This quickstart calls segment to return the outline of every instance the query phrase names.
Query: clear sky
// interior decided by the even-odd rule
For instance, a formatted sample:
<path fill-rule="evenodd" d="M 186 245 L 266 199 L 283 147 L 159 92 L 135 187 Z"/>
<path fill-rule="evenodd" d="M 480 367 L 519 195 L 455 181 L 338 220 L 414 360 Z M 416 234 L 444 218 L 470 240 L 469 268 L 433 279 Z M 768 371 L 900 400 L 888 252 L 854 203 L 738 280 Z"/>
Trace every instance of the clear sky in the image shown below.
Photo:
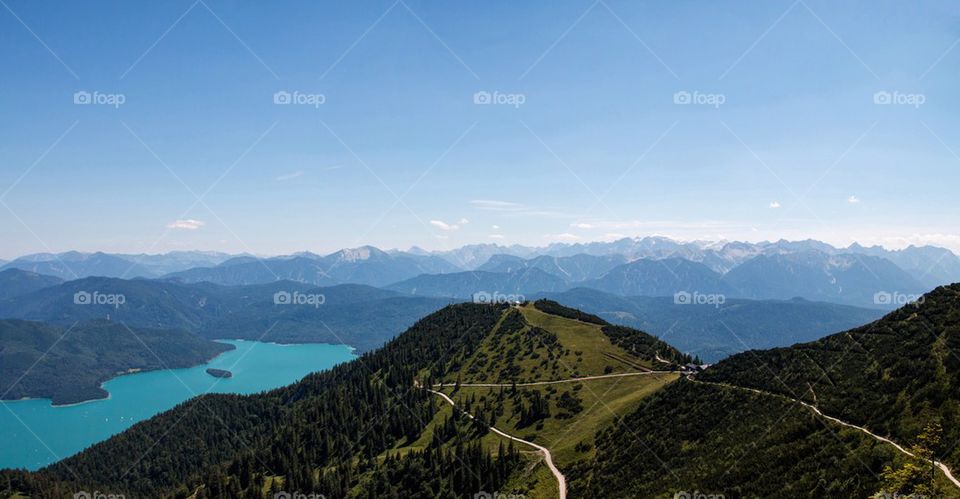
<path fill-rule="evenodd" d="M 659 234 L 684 239 L 821 239 L 837 244 L 937 244 L 960 250 L 957 188 L 960 183 L 960 20 L 955 2 L 854 1 L 650 2 L 612 0 L 461 2 L 457 1 L 265 2 L 172 0 L 164 2 L 0 0 L 0 259 L 36 251 L 162 252 L 182 248 L 273 254 L 307 250 L 322 252 L 363 244 L 441 249 L 479 242 L 536 244 Z"/>

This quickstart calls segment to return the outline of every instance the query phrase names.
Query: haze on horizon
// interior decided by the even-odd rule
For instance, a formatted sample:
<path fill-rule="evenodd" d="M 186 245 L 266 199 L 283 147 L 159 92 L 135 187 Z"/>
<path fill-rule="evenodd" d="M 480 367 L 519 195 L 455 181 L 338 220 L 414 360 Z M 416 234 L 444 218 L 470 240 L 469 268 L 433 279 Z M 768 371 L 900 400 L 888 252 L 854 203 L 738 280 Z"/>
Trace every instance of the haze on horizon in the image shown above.
<path fill-rule="evenodd" d="M 553 5 L 551 10 L 505 2 L 454 6 L 409 0 L 353 5 L 295 2 L 283 7 L 212 0 L 135 5 L 112 2 L 61 5 L 55 10 L 27 0 L 8 0 L 0 11 L 0 65 L 3 69 L 0 188 L 0 258 L 70 250 L 144 254 L 190 249 L 273 255 L 309 250 L 321 254 L 366 244 L 383 248 L 443 250 L 476 243 L 546 245 L 555 242 L 588 242 L 658 234 L 681 240 L 821 240 L 842 248 L 853 242 L 890 248 L 929 244 L 960 251 L 956 196 L 960 167 L 955 76 L 960 65 L 958 20 L 949 1 L 904 7 L 894 2 L 779 1 L 748 5 L 639 4 L 625 1 L 579 1 Z"/>

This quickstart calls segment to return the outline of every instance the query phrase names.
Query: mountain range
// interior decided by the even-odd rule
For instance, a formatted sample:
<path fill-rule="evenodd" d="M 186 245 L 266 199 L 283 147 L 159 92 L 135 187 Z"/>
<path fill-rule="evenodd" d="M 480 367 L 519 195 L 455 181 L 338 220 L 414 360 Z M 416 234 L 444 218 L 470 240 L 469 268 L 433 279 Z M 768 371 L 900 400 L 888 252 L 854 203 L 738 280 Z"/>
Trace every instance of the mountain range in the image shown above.
<path fill-rule="evenodd" d="M 175 251 L 160 255 L 132 254 L 85 253 L 70 251 L 61 253 L 40 253 L 23 256 L 2 264 L 0 270 L 19 269 L 69 280 L 93 276 L 130 278 L 141 277 L 158 277 L 169 273 L 205 265 L 216 265 L 233 257 L 225 253 L 196 251 Z"/>
<path fill-rule="evenodd" d="M 851 254 L 873 256 L 888 259 L 927 285 L 960 281 L 960 259 L 948 249 L 932 246 L 910 246 L 894 251 L 878 246 L 867 247 L 854 243 L 845 248 L 814 240 L 793 241 L 781 240 L 773 242 L 707 241 L 683 242 L 660 236 L 647 236 L 604 242 L 574 243 L 556 243 L 543 247 L 515 245 L 475 244 L 449 250 L 429 251 L 414 246 L 406 251 L 394 250 L 382 251 L 370 246 L 342 250 L 323 257 L 307 252 L 279 257 L 264 257 L 264 259 L 287 259 L 299 256 L 316 259 L 361 261 L 365 259 L 387 260 L 386 256 L 413 257 L 415 261 L 421 261 L 426 257 L 437 257 L 447 261 L 446 267 L 431 258 L 425 266 L 426 273 L 456 270 L 476 270 L 503 271 L 508 269 L 495 267 L 504 261 L 504 256 L 516 257 L 512 261 L 534 260 L 538 257 L 575 257 L 582 255 L 603 257 L 596 263 L 609 259 L 617 264 L 639 259 L 659 259 L 673 257 L 699 262 L 722 274 L 754 256 L 812 251 L 828 254 Z M 213 267 L 232 260 L 236 263 L 253 261 L 258 258 L 248 254 L 238 255 L 204 251 L 176 251 L 164 254 L 124 254 L 84 253 L 73 251 L 58 254 L 42 253 L 23 256 L 8 262 L 0 260 L 0 266 L 29 269 L 31 265 L 49 269 L 46 273 L 63 273 L 63 279 L 96 275 L 119 278 L 118 272 L 127 272 L 126 277 L 146 277 L 163 275 L 199 267 Z M 98 264 L 105 257 L 108 264 L 120 259 L 126 263 L 142 266 L 134 272 Z M 571 270 L 584 264 L 575 261 L 560 261 L 561 265 Z M 58 261 L 68 264 L 76 275 L 65 269 L 55 268 Z M 583 280 L 599 275 L 585 276 L 570 275 L 572 280 Z"/>
<path fill-rule="evenodd" d="M 456 249 L 431 253 L 443 257 L 467 269 L 479 267 L 494 255 L 501 254 L 516 256 L 527 259 L 539 256 L 572 256 L 580 254 L 596 256 L 622 256 L 629 260 L 677 257 L 701 263 L 715 271 L 723 273 L 751 258 L 763 254 L 795 253 L 809 251 L 820 252 L 830 255 L 843 253 L 881 257 L 890 260 L 929 286 L 960 281 L 960 258 L 947 249 L 931 246 L 911 246 L 898 250 L 888 250 L 878 246 L 867 247 L 854 243 L 843 249 L 815 240 L 792 241 L 782 240 L 773 242 L 703 241 L 683 242 L 660 236 L 625 238 L 609 242 L 565 243 L 555 243 L 545 247 L 503 246 L 493 244 L 471 245 Z"/>
<path fill-rule="evenodd" d="M 720 304 L 698 306 L 687 303 L 676 303 L 672 297 L 620 296 L 587 288 L 577 288 L 559 293 L 540 293 L 532 295 L 531 299 L 546 298 L 596 315 L 612 323 L 624 325 L 655 334 L 684 352 L 712 363 L 739 352 L 785 346 L 819 339 L 829 334 L 853 328 L 880 318 L 884 312 L 880 310 L 799 299 L 783 300 L 759 300 L 729 299 Z"/>
<path fill-rule="evenodd" d="M 865 307 L 891 309 L 917 298 L 927 287 L 888 260 L 872 256 L 805 251 L 797 253 L 788 253 L 754 256 L 723 275 L 700 262 L 675 257 L 635 260 L 600 271 L 604 266 L 590 267 L 599 277 L 577 281 L 570 279 L 569 263 L 573 261 L 598 263 L 595 257 L 580 255 L 573 257 L 538 257 L 532 261 L 498 255 L 490 267 L 501 271 L 466 271 L 439 275 L 427 274 L 389 285 L 390 289 L 410 294 L 452 297 L 466 299 L 479 292 L 530 296 L 542 292 L 551 292 L 583 287 L 623 296 L 674 296 L 679 294 L 718 295 L 727 298 L 745 298 L 758 300 L 799 298 Z M 606 265 L 613 265 L 609 259 L 602 262 Z M 589 272 L 577 272 L 586 277 Z"/>
<path fill-rule="evenodd" d="M 361 285 L 341 285 L 330 287 L 319 287 L 291 281 L 280 281 L 250 286 L 221 286 L 208 283 L 189 284 L 160 280 L 89 277 L 70 281 L 0 301 L 0 317 L 45 322 L 64 326 L 92 320 L 109 320 L 135 327 L 184 330 L 211 339 L 246 339 L 287 343 L 321 343 L 348 344 L 363 352 L 378 347 L 413 323 L 417 319 L 450 303 L 448 299 L 404 296 L 394 292 Z"/>
<path fill-rule="evenodd" d="M 746 349 L 791 345 L 859 325 L 881 316 L 879 310 L 803 300 L 751 300 L 730 298 L 715 304 L 675 303 L 675 297 L 624 296 L 583 287 L 571 289 L 560 279 L 537 268 L 500 273 L 482 271 L 422 276 L 385 289 L 353 284 L 321 287 L 289 280 L 242 286 L 222 286 L 204 282 L 186 283 L 172 280 L 124 279 L 93 277 L 63 282 L 58 279 L 13 269 L 0 273 L 0 286 L 10 297 L 0 301 L 0 317 L 46 322 L 62 326 L 105 318 L 135 327 L 184 330 L 210 339 L 249 339 L 289 343 L 312 342 L 345 343 L 364 351 L 378 347 L 419 318 L 450 303 L 463 300 L 496 301 L 544 297 L 600 315 L 611 322 L 639 328 L 671 338 L 680 349 L 712 362 Z M 277 293 L 322 298 L 322 304 L 297 306 L 276 303 Z M 123 303 L 75 303 L 84 294 L 103 296 L 123 296 Z M 448 280 L 444 287 L 452 294 L 430 293 L 417 283 Z M 544 290 L 526 295 L 517 294 L 529 288 Z M 659 262 L 644 261 L 653 268 L 660 268 Z M 485 294 L 476 293 L 477 289 L 496 290 Z"/>
<path fill-rule="evenodd" d="M 188 282 L 209 282 L 225 285 L 259 284 L 279 280 L 291 280 L 317 285 L 329 285 L 347 283 L 382 286 L 422 274 L 441 274 L 461 270 L 446 260 L 436 256 L 420 255 L 398 252 L 389 253 L 370 246 L 341 250 L 326 256 L 304 253 L 289 256 L 260 259 L 247 257 L 230 259 L 214 267 L 201 267 L 168 274 L 167 278 Z"/>
<path fill-rule="evenodd" d="M 263 284 L 286 279 L 314 286 L 364 284 L 421 296 L 467 299 L 477 293 L 529 295 L 585 287 L 624 296 L 670 296 L 680 293 L 720 294 L 730 298 L 779 299 L 799 298 L 890 310 L 909 301 L 935 286 L 960 281 L 960 259 L 949 250 L 928 246 L 894 250 L 856 245 L 841 249 L 815 240 L 752 243 L 738 242 L 680 242 L 659 236 L 592 243 L 556 244 L 540 248 L 519 246 L 472 245 L 448 251 L 429 252 L 415 247 L 408 251 L 383 251 L 370 246 L 342 250 L 323 256 L 307 252 L 284 256 L 262 257 L 206 252 L 176 252 L 163 255 L 127 255 L 70 253 L 26 255 L 4 265 L 0 269 L 19 269 L 69 280 L 85 277 L 151 278 L 184 283 L 210 283 L 228 286 Z"/>

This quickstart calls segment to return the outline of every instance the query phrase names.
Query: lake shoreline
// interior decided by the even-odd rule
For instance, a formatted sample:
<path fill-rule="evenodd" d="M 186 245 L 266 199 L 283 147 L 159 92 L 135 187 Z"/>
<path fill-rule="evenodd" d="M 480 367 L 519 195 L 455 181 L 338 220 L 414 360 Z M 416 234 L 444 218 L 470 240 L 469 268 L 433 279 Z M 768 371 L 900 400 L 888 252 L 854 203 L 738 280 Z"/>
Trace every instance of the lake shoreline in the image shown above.
<path fill-rule="evenodd" d="M 86 448 L 106 440 L 138 423 L 194 398 L 208 394 L 231 394 L 243 396 L 281 388 L 297 382 L 311 373 L 322 372 L 357 358 L 348 345 L 326 343 L 302 344 L 286 346 L 250 340 L 218 340 L 236 347 L 223 352 L 201 365 L 185 368 L 150 370 L 116 376 L 100 385 L 108 397 L 54 406 L 50 399 L 32 398 L 0 401 L 7 411 L 0 409 L 0 438 L 5 444 L 0 455 L 0 469 L 19 469 L 37 470 L 74 455 Z M 214 377 L 206 372 L 207 368 L 229 370 L 235 375 L 228 380 Z"/>
<path fill-rule="evenodd" d="M 45 400 L 49 401 L 51 407 L 58 408 L 72 407 L 93 402 L 110 400 L 112 396 L 109 391 L 104 388 L 104 384 L 128 375 L 168 370 L 172 371 L 178 369 L 188 369 L 199 366 L 207 365 L 226 353 L 236 350 L 236 346 L 228 343 L 229 340 L 211 340 L 211 341 L 231 346 L 231 348 L 217 353 L 200 363 L 189 366 L 170 368 L 158 367 L 160 368 L 132 368 L 118 372 L 113 375 L 102 380 L 98 384 L 98 388 L 107 393 L 107 397 L 91 398 L 79 401 L 59 404 L 53 402 L 53 399 L 45 397 L 24 397 L 20 399 L 0 399 L 0 403 L 39 400 Z"/>

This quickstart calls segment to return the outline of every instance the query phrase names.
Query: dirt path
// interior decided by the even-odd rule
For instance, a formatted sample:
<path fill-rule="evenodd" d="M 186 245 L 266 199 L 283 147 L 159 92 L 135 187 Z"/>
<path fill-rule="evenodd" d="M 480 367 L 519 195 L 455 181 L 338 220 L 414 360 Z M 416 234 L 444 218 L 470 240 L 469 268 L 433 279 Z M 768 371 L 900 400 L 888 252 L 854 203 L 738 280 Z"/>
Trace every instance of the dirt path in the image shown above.
<path fill-rule="evenodd" d="M 551 452 L 545 447 L 539 445 L 516 437 L 508 434 L 492 426 L 488 428 L 493 432 L 505 438 L 533 447 L 543 454 L 548 467 L 557 480 L 559 489 L 559 499 L 566 499 L 567 495 L 567 489 L 566 480 L 564 476 L 555 465 L 553 461 Z M 447 403 L 456 408 L 455 402 L 448 396 L 444 393 L 428 389 L 428 391 L 443 398 Z M 472 420 L 475 419 L 473 415 L 461 410 L 464 414 Z M 460 385 L 464 387 L 469 385 Z"/>
<path fill-rule="evenodd" d="M 751 388 L 737 386 L 724 383 L 720 383 L 701 381 L 695 379 L 691 379 L 692 381 L 705 384 L 737 389 L 748 391 L 768 396 L 778 397 L 784 399 L 800 404 L 810 409 L 819 416 L 843 426 L 855 429 L 877 440 L 890 444 L 903 454 L 915 458 L 915 455 L 897 443 L 889 439 L 875 434 L 863 427 L 855 425 L 825 414 L 817 407 L 801 400 L 794 399 L 783 395 Z M 938 461 L 933 462 L 955 486 L 960 488 L 960 482 L 953 475 L 950 469 L 944 464 Z"/>
<path fill-rule="evenodd" d="M 491 383 L 461 383 L 459 387 L 510 387 L 514 386 L 519 387 L 537 386 L 576 382 L 610 378 L 647 375 L 666 374 L 674 374 L 678 371 L 646 371 L 642 372 L 636 372 L 601 375 L 583 377 L 552 381 L 521 383 L 512 384 L 512 383 L 501 384 Z M 454 387 L 455 383 L 444 384 L 442 383 L 433 385 L 435 387 Z"/>

